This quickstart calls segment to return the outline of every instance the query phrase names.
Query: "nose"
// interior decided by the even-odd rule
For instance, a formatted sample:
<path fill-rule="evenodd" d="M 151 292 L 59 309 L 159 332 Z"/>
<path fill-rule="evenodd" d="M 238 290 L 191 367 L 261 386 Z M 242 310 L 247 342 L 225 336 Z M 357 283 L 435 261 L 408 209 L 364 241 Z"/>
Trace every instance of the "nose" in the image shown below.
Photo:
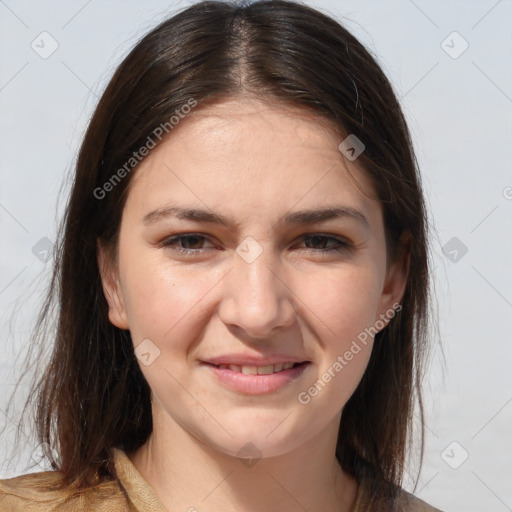
<path fill-rule="evenodd" d="M 271 249 L 265 248 L 261 254 L 252 262 L 247 261 L 237 253 L 233 255 L 233 266 L 226 277 L 223 290 L 223 297 L 218 312 L 219 317 L 228 328 L 235 329 L 238 336 L 249 338 L 253 341 L 268 339 L 276 332 L 291 326 L 294 322 L 296 313 L 293 303 L 294 293 L 286 278 L 283 268 L 278 257 L 272 254 Z"/>

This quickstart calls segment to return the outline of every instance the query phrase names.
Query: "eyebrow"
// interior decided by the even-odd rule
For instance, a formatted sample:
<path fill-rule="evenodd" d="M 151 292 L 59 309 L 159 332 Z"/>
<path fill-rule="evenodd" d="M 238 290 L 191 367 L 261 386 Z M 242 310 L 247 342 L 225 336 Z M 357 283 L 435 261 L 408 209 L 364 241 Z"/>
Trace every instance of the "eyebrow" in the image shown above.
<path fill-rule="evenodd" d="M 355 220 L 368 230 L 370 227 L 369 222 L 362 212 L 356 209 L 346 206 L 336 205 L 318 209 L 314 209 L 298 211 L 287 214 L 279 221 L 287 225 L 291 225 L 312 224 L 333 219 L 348 218 Z M 182 220 L 188 220 L 204 222 L 221 225 L 227 228 L 231 228 L 233 223 L 227 217 L 207 210 L 196 208 L 188 208 L 173 206 L 153 210 L 145 215 L 142 220 L 144 225 L 151 225 L 168 218 L 176 218 Z"/>

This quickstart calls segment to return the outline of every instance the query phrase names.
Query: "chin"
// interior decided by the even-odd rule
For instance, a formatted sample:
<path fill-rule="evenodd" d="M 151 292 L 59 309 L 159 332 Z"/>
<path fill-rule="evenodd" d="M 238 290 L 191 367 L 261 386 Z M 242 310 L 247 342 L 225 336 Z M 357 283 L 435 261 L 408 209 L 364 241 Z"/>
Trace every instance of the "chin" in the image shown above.
<path fill-rule="evenodd" d="M 299 431 L 290 429 L 293 425 L 285 426 L 286 420 L 280 424 L 274 421 L 272 427 L 268 428 L 268 422 L 263 422 L 251 421 L 251 428 L 244 427 L 245 420 L 239 419 L 237 425 L 224 424 L 223 427 L 232 435 L 211 436 L 204 432 L 199 436 L 204 443 L 217 451 L 226 455 L 243 459 L 256 460 L 260 458 L 276 457 L 293 451 L 306 441 L 311 436 L 303 430 Z"/>

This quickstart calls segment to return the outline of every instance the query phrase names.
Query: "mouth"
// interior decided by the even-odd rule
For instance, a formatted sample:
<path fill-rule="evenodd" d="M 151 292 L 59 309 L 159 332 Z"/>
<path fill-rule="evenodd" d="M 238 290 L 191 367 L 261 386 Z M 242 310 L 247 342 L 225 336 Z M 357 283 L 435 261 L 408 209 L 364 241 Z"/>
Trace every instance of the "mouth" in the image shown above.
<path fill-rule="evenodd" d="M 237 373 L 241 373 L 245 375 L 269 375 L 282 372 L 285 370 L 291 369 L 301 365 L 305 365 L 309 363 L 308 361 L 298 363 L 288 362 L 285 363 L 262 365 L 263 366 L 249 365 L 221 364 L 216 365 L 211 363 L 205 363 L 220 369 L 226 369 Z"/>
<path fill-rule="evenodd" d="M 252 365 L 216 364 L 205 362 L 201 364 L 215 378 L 215 382 L 219 383 L 230 390 L 239 394 L 250 395 L 260 395 L 279 392 L 284 388 L 301 377 L 311 363 L 310 361 L 294 362 L 271 364 L 260 366 Z"/>

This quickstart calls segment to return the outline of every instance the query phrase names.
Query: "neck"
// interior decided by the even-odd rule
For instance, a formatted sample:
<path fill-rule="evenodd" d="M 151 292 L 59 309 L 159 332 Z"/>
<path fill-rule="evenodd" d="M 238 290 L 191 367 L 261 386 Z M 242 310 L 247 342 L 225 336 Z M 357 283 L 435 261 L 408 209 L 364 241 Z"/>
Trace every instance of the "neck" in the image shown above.
<path fill-rule="evenodd" d="M 353 510 L 358 488 L 356 481 L 343 471 L 334 455 L 340 416 L 336 416 L 328 428 L 293 451 L 279 456 L 265 458 L 241 459 L 228 455 L 200 441 L 163 413 L 157 414 L 153 411 L 153 431 L 147 442 L 135 452 L 127 455 L 136 468 L 153 489 L 164 506 L 169 510 L 179 510 L 195 512 L 206 510 L 213 512 L 232 510 L 243 512 L 258 512 L 262 510 L 270 512 L 317 510 L 328 512 L 349 512 Z"/>

